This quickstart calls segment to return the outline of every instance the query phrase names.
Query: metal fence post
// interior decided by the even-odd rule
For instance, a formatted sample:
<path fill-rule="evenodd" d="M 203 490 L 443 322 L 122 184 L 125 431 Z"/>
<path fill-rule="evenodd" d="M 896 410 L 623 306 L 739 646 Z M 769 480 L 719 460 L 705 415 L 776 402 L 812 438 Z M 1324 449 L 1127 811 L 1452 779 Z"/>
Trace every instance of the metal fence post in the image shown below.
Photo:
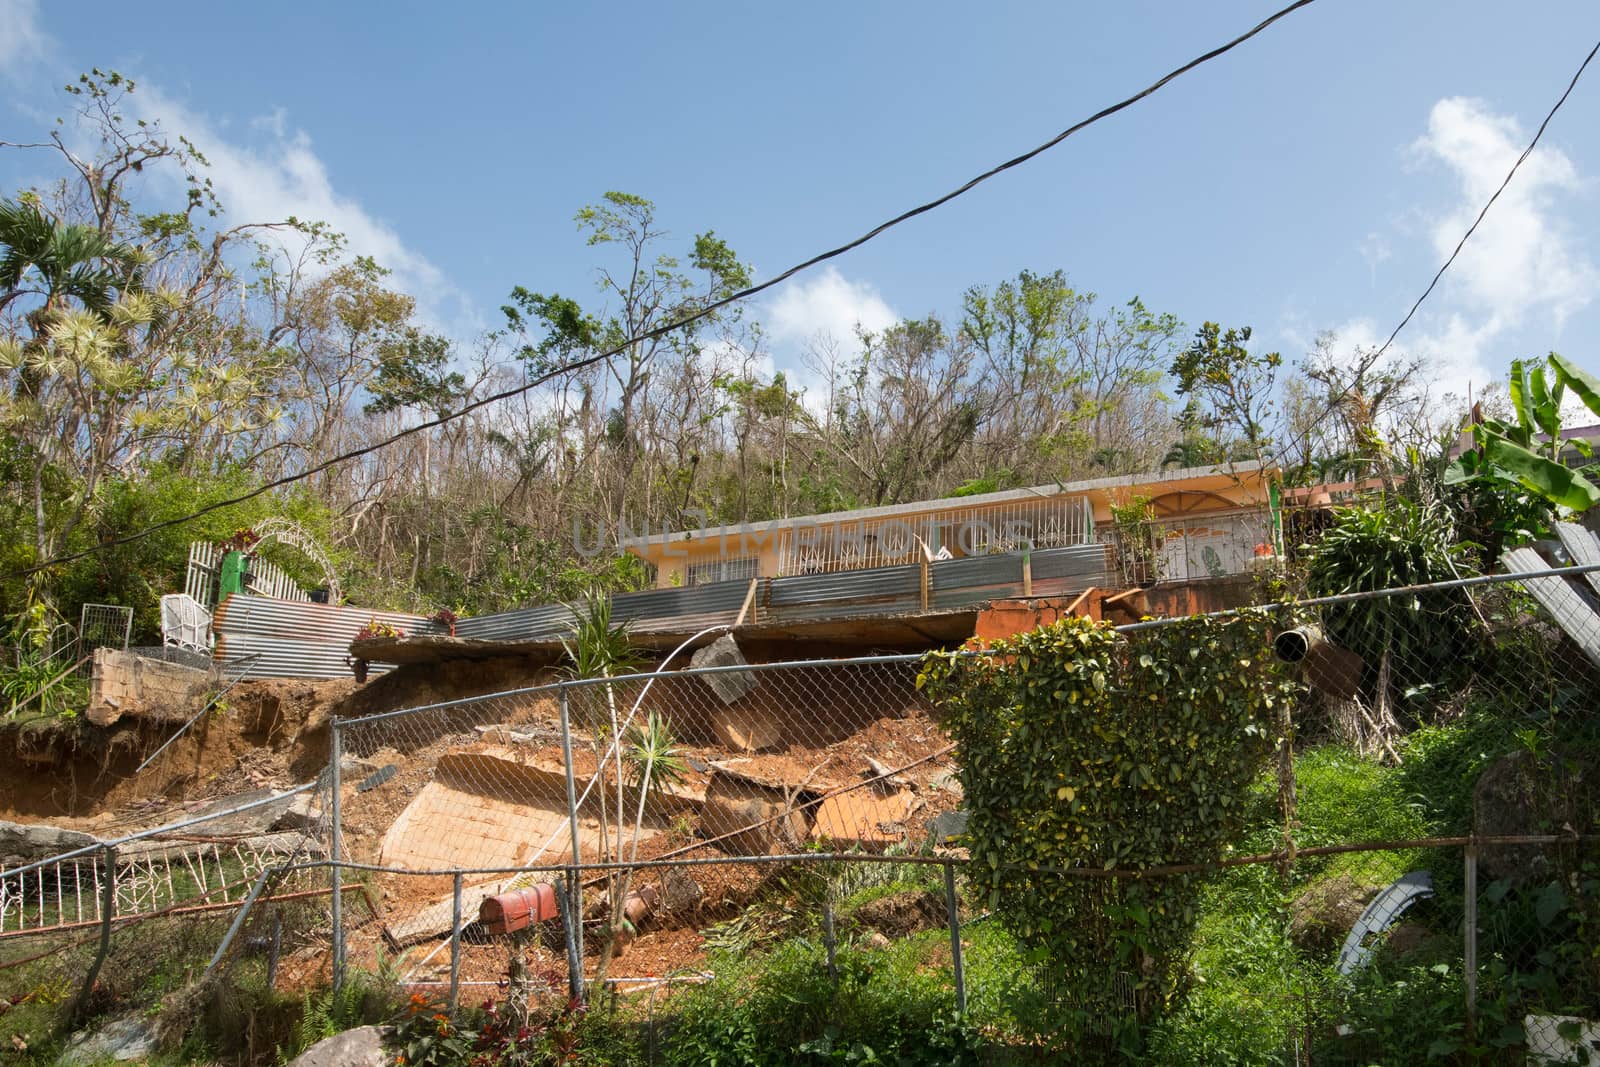
<path fill-rule="evenodd" d="M 335 719 L 330 724 L 330 845 L 329 852 L 331 863 L 332 979 L 333 990 L 336 994 L 342 989 L 344 974 L 345 942 L 342 921 L 342 840 L 341 807 L 342 737 L 339 722 Z"/>
<path fill-rule="evenodd" d="M 1475 1039 L 1477 978 L 1478 874 L 1476 844 L 1470 841 L 1464 848 L 1465 913 L 1464 926 L 1464 960 L 1463 964 L 1465 996 L 1466 1032 L 1469 1041 Z"/>
<path fill-rule="evenodd" d="M 576 792 L 568 689 L 564 685 L 559 692 L 559 712 L 569 820 L 570 863 L 571 867 L 567 898 L 571 920 L 571 946 L 569 950 L 569 979 L 571 983 L 571 994 L 581 1004 L 585 999 L 582 968 L 583 940 L 582 924 L 583 902 L 578 817 L 578 804 Z"/>
<path fill-rule="evenodd" d="M 825 893 L 822 906 L 823 935 L 826 954 L 827 968 L 830 980 L 837 981 L 838 973 L 836 962 L 836 940 L 833 911 L 830 897 Z"/>
<path fill-rule="evenodd" d="M 463 873 L 457 871 L 453 878 L 452 918 L 450 952 L 449 1014 L 453 1020 L 457 1012 L 459 1000 L 462 915 Z"/>
<path fill-rule="evenodd" d="M 274 867 L 263 868 L 252 886 L 208 964 L 204 973 L 208 975 L 216 968 L 243 927 L 246 920 L 269 879 L 275 871 Z"/>
<path fill-rule="evenodd" d="M 85 1018 L 92 994 L 100 972 L 109 952 L 116 902 L 116 848 L 107 844 L 103 851 L 104 878 L 101 884 L 101 922 L 97 954 L 87 974 L 77 997 L 73 1004 L 70 1017 L 74 1025 Z M 41 914 L 43 908 L 41 895 Z"/>
<path fill-rule="evenodd" d="M 556 886 L 559 897 L 562 902 L 560 912 L 569 972 L 569 996 L 574 999 L 582 998 L 584 982 L 581 953 L 577 939 L 577 932 L 580 922 L 575 920 L 571 905 L 573 899 L 570 882 L 571 868 L 566 876 L 557 876 Z"/>
<path fill-rule="evenodd" d="M 958 1013 L 964 1017 L 967 1012 L 967 1002 L 960 930 L 960 922 L 953 864 L 947 861 L 942 864 L 951 941 L 954 978 Z"/>

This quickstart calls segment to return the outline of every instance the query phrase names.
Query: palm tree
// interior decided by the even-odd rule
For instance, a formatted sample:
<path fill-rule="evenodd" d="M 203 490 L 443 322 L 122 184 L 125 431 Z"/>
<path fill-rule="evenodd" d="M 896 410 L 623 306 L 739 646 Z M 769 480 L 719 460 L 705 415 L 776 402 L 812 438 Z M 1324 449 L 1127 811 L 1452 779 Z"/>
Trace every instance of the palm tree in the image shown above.
<path fill-rule="evenodd" d="M 1216 443 L 1210 439 L 1196 434 L 1186 434 L 1182 439 L 1172 445 L 1163 456 L 1160 464 L 1161 468 L 1175 467 L 1185 469 L 1203 466 L 1214 461 L 1218 451 Z"/>
<path fill-rule="evenodd" d="M 47 317 L 66 301 L 75 301 L 87 310 L 106 315 L 120 293 L 139 289 L 143 255 L 137 247 L 112 240 L 92 226 L 58 222 L 31 201 L 0 200 L 0 312 L 17 300 L 31 294 L 42 297 L 41 305 L 27 316 L 37 338 Z"/>
<path fill-rule="evenodd" d="M 570 639 L 562 638 L 571 678 L 604 678 L 629 673 L 643 664 L 643 658 L 631 644 L 626 623 L 612 624 L 612 598 L 596 589 L 580 604 L 568 605 L 574 629 Z M 606 720 L 591 714 L 591 738 L 597 761 L 595 780 L 600 807 L 601 854 L 608 850 L 608 801 L 605 780 L 607 769 L 603 762 L 608 754 L 602 739 L 609 737 L 615 770 L 615 859 L 621 860 L 624 814 L 623 738 L 619 721 L 614 686 L 605 683 Z M 614 870 L 608 877 L 612 914 L 603 943 L 598 973 L 602 981 L 615 949 L 615 940 L 621 929 L 620 877 Z"/>

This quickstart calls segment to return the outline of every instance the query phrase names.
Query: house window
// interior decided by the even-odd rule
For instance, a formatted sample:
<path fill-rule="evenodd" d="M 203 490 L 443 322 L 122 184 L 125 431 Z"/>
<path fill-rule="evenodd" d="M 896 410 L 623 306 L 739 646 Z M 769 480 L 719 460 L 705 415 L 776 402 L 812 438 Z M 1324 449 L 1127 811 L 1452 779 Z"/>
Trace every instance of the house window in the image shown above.
<path fill-rule="evenodd" d="M 754 557 L 718 560 L 688 566 L 686 573 L 686 586 L 693 586 L 727 581 L 742 580 L 747 581 L 758 576 L 758 559 Z"/>

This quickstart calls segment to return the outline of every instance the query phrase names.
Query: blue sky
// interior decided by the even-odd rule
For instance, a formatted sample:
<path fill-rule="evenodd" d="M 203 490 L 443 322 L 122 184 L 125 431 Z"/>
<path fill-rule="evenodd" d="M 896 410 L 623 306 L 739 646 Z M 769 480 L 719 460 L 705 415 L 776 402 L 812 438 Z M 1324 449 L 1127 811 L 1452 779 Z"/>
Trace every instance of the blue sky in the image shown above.
<path fill-rule="evenodd" d="M 32 139 L 63 106 L 58 87 L 92 65 L 137 76 L 143 108 L 206 147 L 233 220 L 287 213 L 326 218 L 391 267 L 434 319 L 461 336 L 493 323 L 512 284 L 592 299 L 595 256 L 574 231 L 573 212 L 609 188 L 650 196 L 676 237 L 712 227 L 765 276 L 1019 152 L 1263 18 L 1275 3 L 903 3 L 541 5 L 77 3 L 0 0 L 0 139 Z M 1581 1 L 1508 5 L 1475 0 L 1322 0 L 1147 101 L 762 302 L 780 366 L 812 335 L 936 311 L 953 316 L 964 287 L 1061 266 L 1077 285 L 1117 302 L 1135 296 L 1190 323 L 1253 324 L 1260 342 L 1298 358 L 1319 330 L 1337 330 L 1348 344 L 1381 341 L 1410 305 L 1600 34 L 1600 13 Z M 1480 387 L 1512 359 L 1556 349 L 1600 372 L 1600 140 L 1600 69 L 1591 69 L 1466 253 L 1401 341 L 1435 362 L 1438 388 Z M 0 190 L 34 178 L 38 163 L 0 152 Z"/>

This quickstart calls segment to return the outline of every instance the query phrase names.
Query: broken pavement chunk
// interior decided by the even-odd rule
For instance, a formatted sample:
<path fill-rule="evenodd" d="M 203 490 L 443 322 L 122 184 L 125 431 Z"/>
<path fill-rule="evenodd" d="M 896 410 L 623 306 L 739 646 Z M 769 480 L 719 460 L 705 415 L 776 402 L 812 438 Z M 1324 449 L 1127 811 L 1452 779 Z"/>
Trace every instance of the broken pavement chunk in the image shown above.
<path fill-rule="evenodd" d="M 760 683 L 755 672 L 727 671 L 700 676 L 724 704 L 732 704 L 756 689 Z M 747 662 L 731 634 L 725 634 L 709 645 L 694 652 L 691 658 L 691 666 L 696 669 L 705 668 L 745 666 Z"/>
<path fill-rule="evenodd" d="M 878 796 L 867 790 L 863 789 L 828 797 L 816 808 L 814 836 L 836 842 L 855 843 L 865 846 L 882 846 L 899 841 L 905 834 L 905 822 L 915 798 L 910 790 L 902 790 L 887 797 Z"/>

